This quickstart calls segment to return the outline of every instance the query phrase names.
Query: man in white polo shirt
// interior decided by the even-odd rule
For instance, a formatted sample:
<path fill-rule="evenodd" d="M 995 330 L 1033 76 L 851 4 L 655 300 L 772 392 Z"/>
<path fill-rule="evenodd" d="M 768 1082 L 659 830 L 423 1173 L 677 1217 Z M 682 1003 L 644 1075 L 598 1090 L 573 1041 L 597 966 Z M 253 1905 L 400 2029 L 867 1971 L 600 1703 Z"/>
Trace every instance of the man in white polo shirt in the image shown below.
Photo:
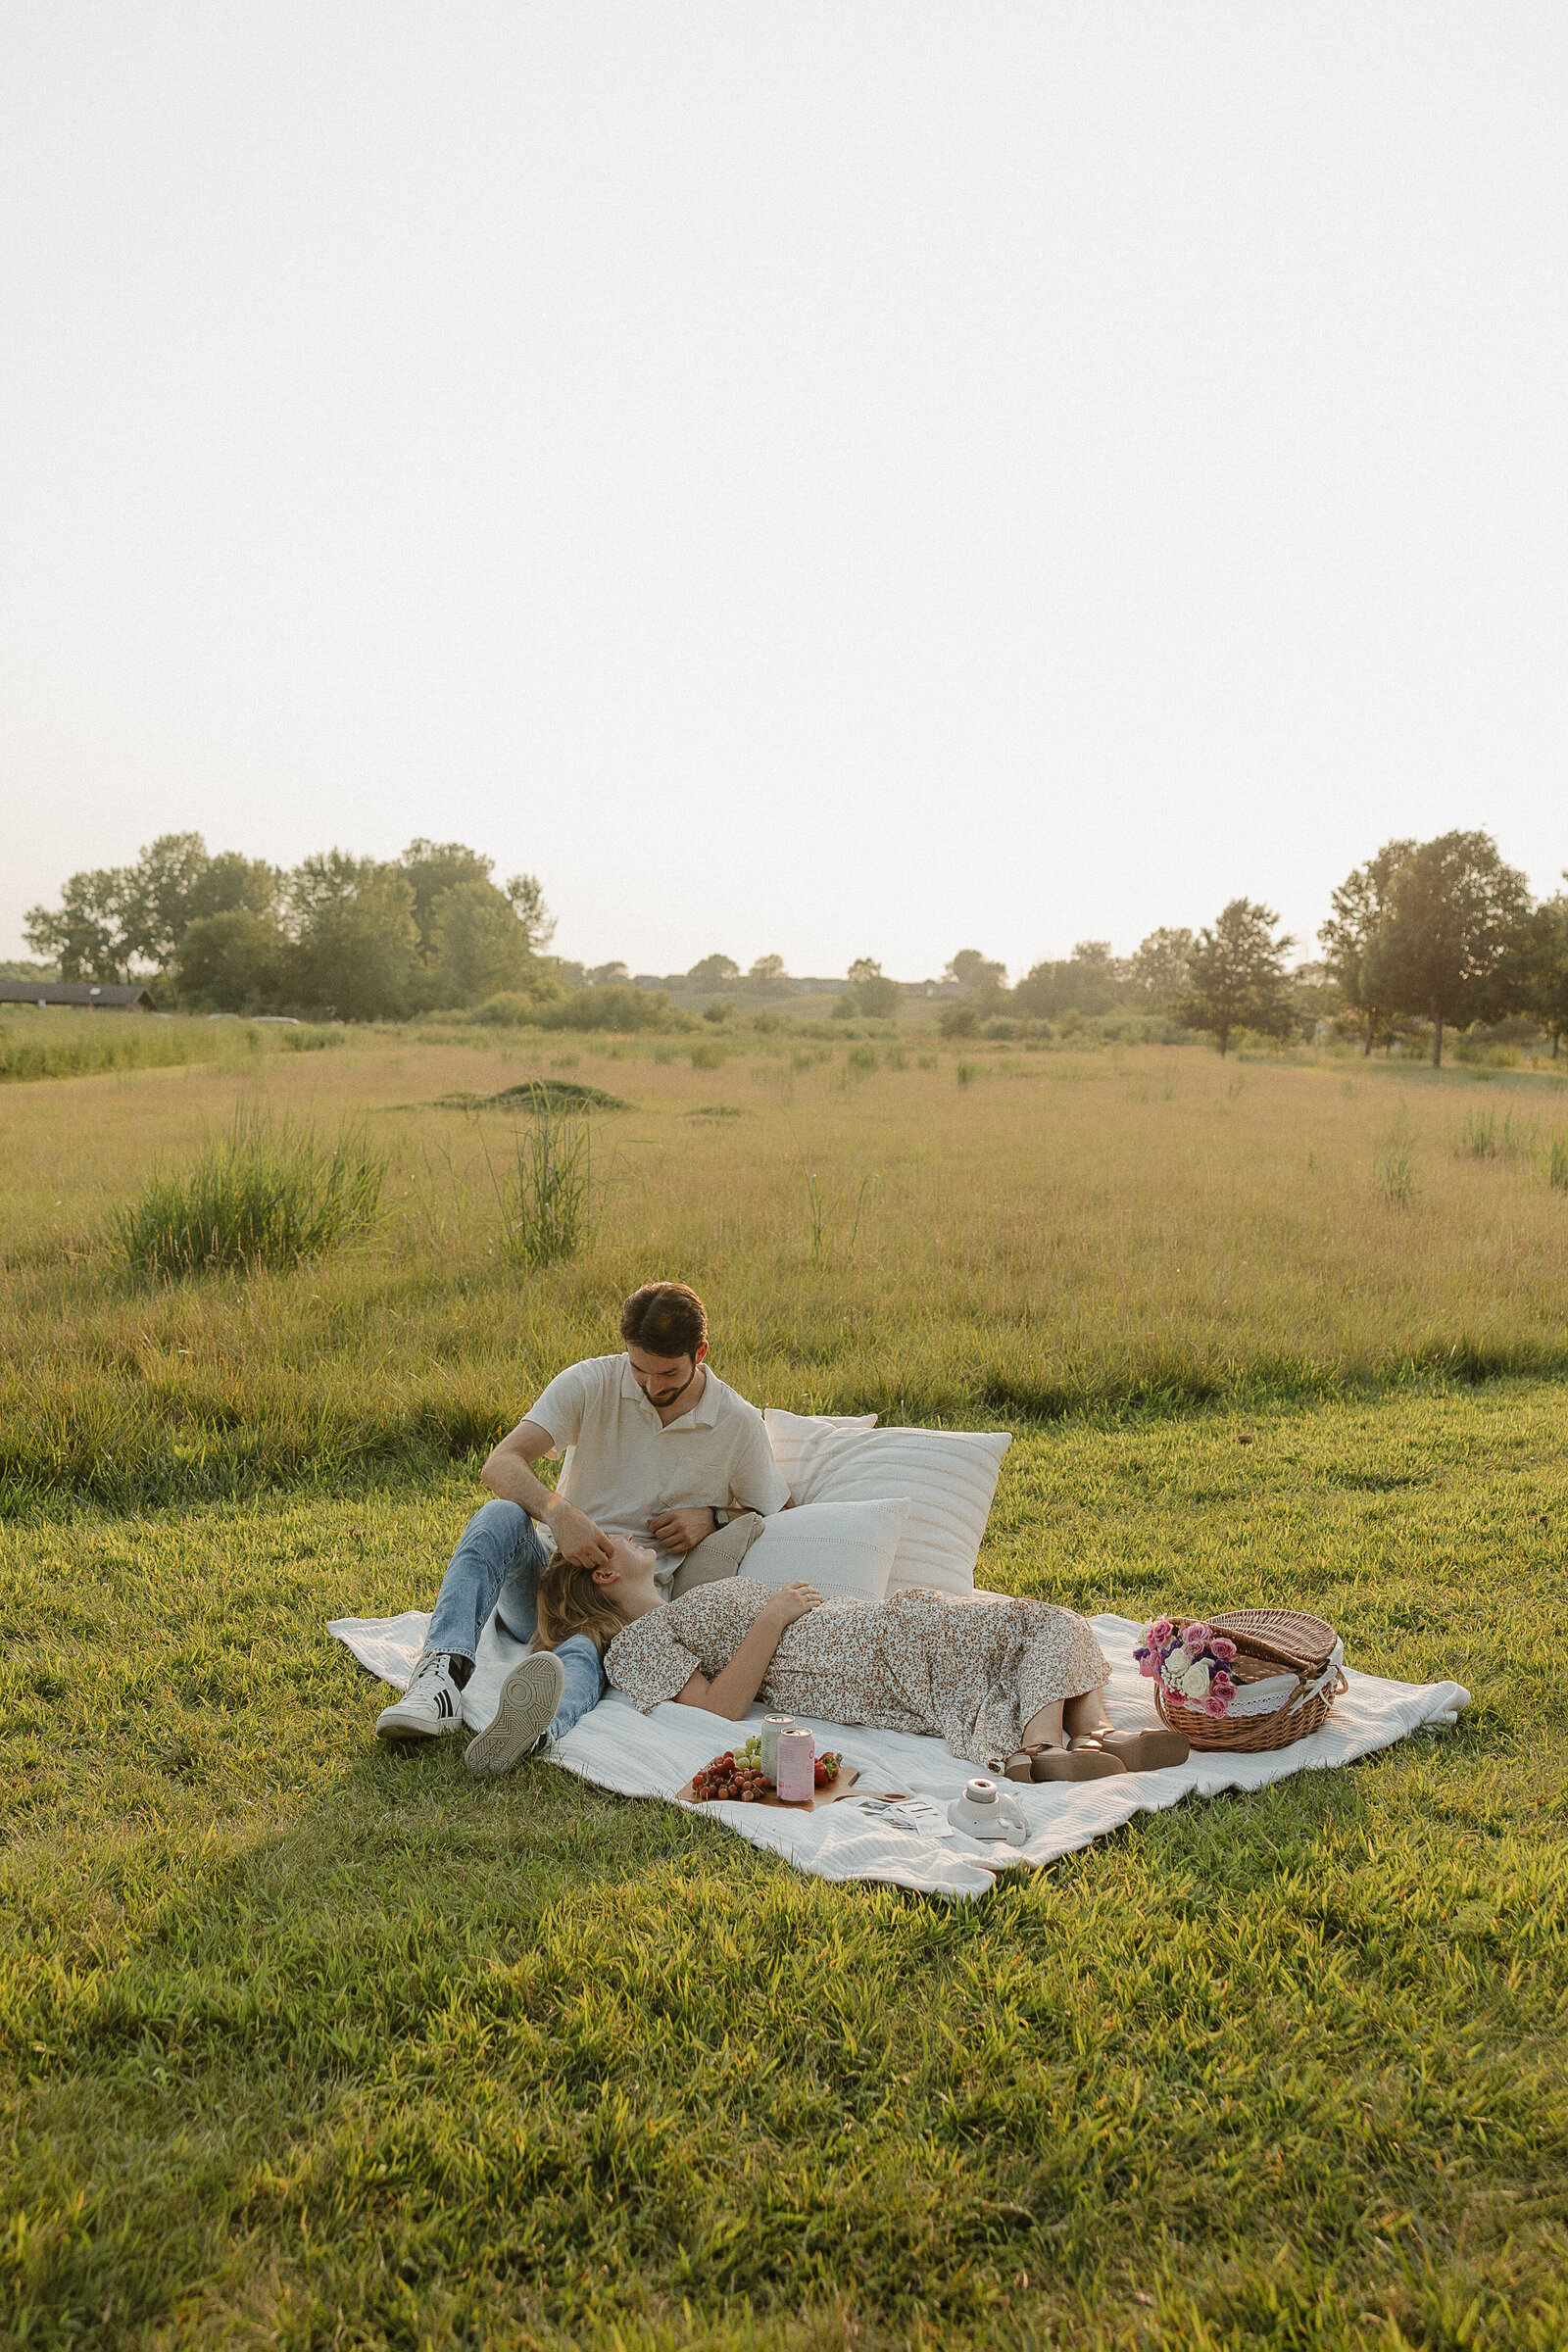
<path fill-rule="evenodd" d="M 772 1514 L 790 1500 L 760 1415 L 709 1368 L 707 1314 L 695 1292 L 681 1284 L 652 1282 L 626 1299 L 619 1322 L 625 1351 L 571 1365 L 553 1380 L 517 1426 L 493 1450 L 479 1475 L 496 1496 L 471 1518 L 446 1572 L 421 1655 L 405 1694 L 377 1718 L 377 1733 L 393 1740 L 440 1738 L 463 1728 L 461 1692 L 472 1672 L 479 1634 L 493 1609 L 507 1632 L 526 1642 L 536 1630 L 538 1578 L 552 1555 L 533 1523 L 548 1523 L 555 1552 L 570 1562 L 610 1565 L 613 1536 L 654 1543 L 665 1590 L 684 1561 L 737 1511 Z M 504 1773 L 546 1735 L 559 1739 L 597 1701 L 606 1688 L 599 1650 L 585 1635 L 520 1660 L 504 1683 L 496 1717 L 468 1746 L 466 1761 L 476 1774 Z M 532 1465 L 558 1452 L 565 1456 L 556 1489 L 545 1487 Z"/>

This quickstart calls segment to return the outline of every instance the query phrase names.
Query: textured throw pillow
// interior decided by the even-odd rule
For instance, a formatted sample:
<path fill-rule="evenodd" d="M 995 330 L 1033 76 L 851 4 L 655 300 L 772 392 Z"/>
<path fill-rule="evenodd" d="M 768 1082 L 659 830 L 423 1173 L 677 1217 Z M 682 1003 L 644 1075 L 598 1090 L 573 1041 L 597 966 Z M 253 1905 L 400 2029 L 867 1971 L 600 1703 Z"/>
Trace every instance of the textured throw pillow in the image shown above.
<path fill-rule="evenodd" d="M 860 1416 L 804 1415 L 768 1406 L 763 1417 L 775 1460 L 793 1492 L 797 1470 L 802 1469 L 808 1451 L 828 1433 L 844 1430 L 865 1432 L 875 1427 L 876 1413 Z"/>
<path fill-rule="evenodd" d="M 889 1592 L 925 1585 L 956 1596 L 973 1591 L 975 1567 L 1004 1454 L 1011 1442 L 1009 1433 L 977 1433 L 892 1428 L 869 1430 L 825 1430 L 801 1446 L 795 1468 L 781 1463 L 798 1506 L 906 1495 L 911 1504 L 888 1587 Z"/>
<path fill-rule="evenodd" d="M 741 1561 L 738 1574 L 759 1580 L 775 1590 L 788 1583 L 804 1580 L 826 1596 L 843 1595 L 873 1601 L 883 1600 L 910 1505 L 903 1497 L 821 1504 L 770 1514 Z"/>

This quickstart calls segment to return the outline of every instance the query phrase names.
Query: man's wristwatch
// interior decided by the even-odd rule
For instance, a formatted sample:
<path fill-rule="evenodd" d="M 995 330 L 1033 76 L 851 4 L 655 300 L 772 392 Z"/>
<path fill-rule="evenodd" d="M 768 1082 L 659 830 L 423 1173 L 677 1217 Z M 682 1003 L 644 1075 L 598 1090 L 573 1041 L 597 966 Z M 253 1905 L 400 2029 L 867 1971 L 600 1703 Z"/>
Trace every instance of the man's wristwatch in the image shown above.
<path fill-rule="evenodd" d="M 730 1518 L 730 1514 L 727 1509 L 717 1506 L 710 1506 L 712 1511 L 715 1532 L 728 1526 Z"/>

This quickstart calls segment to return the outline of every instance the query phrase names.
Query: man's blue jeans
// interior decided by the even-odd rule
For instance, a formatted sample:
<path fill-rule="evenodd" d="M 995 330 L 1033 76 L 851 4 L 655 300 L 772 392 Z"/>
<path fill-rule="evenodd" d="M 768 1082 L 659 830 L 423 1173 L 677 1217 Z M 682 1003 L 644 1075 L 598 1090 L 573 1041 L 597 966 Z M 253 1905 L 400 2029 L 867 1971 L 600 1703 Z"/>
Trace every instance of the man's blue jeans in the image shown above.
<path fill-rule="evenodd" d="M 426 1636 L 426 1649 L 474 1660 L 479 1635 L 494 1608 L 504 1629 L 523 1643 L 530 1640 L 538 1627 L 536 1599 L 539 1575 L 549 1556 L 527 1512 L 509 1500 L 495 1498 L 482 1505 L 468 1522 L 445 1575 Z M 607 1685 L 597 1644 L 586 1635 L 575 1635 L 561 1643 L 556 1651 L 565 1674 L 564 1695 L 547 1736 L 559 1740 L 598 1702 Z"/>

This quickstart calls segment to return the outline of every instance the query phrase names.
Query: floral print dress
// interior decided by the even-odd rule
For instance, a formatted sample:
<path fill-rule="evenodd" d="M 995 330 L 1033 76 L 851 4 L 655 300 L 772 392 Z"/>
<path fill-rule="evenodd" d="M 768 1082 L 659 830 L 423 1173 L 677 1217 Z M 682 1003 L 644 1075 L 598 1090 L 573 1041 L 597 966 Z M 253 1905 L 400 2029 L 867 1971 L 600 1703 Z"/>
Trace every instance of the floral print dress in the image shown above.
<path fill-rule="evenodd" d="M 1048 1704 L 1100 1688 L 1111 1672 L 1088 1624 L 1074 1613 L 1041 1600 L 998 1598 L 956 1601 L 921 1588 L 877 1603 L 847 1597 L 830 1598 L 784 1630 L 758 1695 L 768 1707 L 798 1715 L 944 1738 L 956 1757 L 993 1767 L 1017 1748 L 1029 1718 Z M 772 1591 L 743 1574 L 697 1589 L 636 1620 L 611 1642 L 604 1658 L 609 1681 L 644 1712 L 677 1695 L 696 1672 L 712 1681 L 734 1657 Z"/>

